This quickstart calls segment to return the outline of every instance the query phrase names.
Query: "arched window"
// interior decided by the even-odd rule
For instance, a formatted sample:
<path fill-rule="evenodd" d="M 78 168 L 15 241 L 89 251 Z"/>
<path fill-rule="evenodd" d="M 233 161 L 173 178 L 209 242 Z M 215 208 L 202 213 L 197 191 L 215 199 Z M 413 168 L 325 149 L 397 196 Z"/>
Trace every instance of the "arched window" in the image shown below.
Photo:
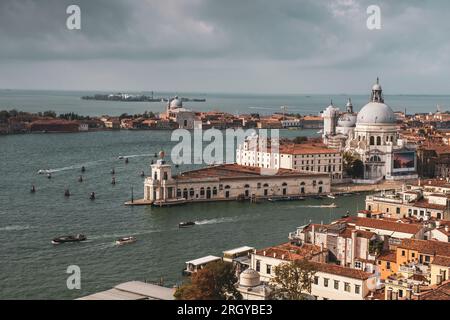
<path fill-rule="evenodd" d="M 264 188 L 266 188 L 270 186 L 266 183 L 265 185 L 264 183 Z"/>
<path fill-rule="evenodd" d="M 301 182 L 300 186 L 301 185 L 304 186 L 305 184 L 305 182 Z"/>
<path fill-rule="evenodd" d="M 217 187 L 214 186 L 213 189 L 213 195 L 217 195 Z"/>
<path fill-rule="evenodd" d="M 202 197 L 205 193 L 205 191 L 204 187 L 201 187 L 200 190 L 200 194 Z"/>
<path fill-rule="evenodd" d="M 287 186 L 287 183 L 285 181 L 282 185 L 283 187 Z"/>
<path fill-rule="evenodd" d="M 323 185 L 323 181 L 319 181 L 318 183 L 319 185 Z"/>
<path fill-rule="evenodd" d="M 230 189 L 230 187 L 231 186 L 227 185 L 226 184 L 225 189 Z"/>
<path fill-rule="evenodd" d="M 381 145 L 381 138 L 379 135 L 377 138 L 377 145 Z"/>
<path fill-rule="evenodd" d="M 193 197 L 195 193 L 193 188 L 190 188 L 189 193 L 191 197 Z"/>
<path fill-rule="evenodd" d="M 370 138 L 370 145 L 375 145 L 375 139 L 372 135 Z"/>
<path fill-rule="evenodd" d="M 182 190 L 181 189 L 177 189 L 177 198 L 180 198 L 182 195 Z"/>
<path fill-rule="evenodd" d="M 247 184 L 243 187 L 245 188 L 249 188 L 251 187 Z"/>

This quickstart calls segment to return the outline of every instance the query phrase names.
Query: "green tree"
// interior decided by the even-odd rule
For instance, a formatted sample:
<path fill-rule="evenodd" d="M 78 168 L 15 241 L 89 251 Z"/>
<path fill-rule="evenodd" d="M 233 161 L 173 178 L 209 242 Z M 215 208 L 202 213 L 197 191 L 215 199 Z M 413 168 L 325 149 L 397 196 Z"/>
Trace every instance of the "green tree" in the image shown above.
<path fill-rule="evenodd" d="M 292 141 L 294 142 L 292 143 L 299 144 L 306 142 L 308 139 L 307 137 L 303 136 L 299 136 L 295 137 Z"/>
<path fill-rule="evenodd" d="M 241 294 L 237 290 L 235 286 L 238 280 L 236 276 L 235 268 L 232 264 L 220 261 L 209 264 L 204 268 L 193 274 L 188 281 L 178 288 L 174 296 L 178 300 L 241 300 L 242 298 Z"/>
<path fill-rule="evenodd" d="M 289 263 L 283 263 L 275 268 L 275 275 L 271 282 L 271 299 L 290 300 L 305 300 L 311 292 L 311 288 L 316 272 L 315 265 L 305 259 L 301 260 L 297 260 Z"/>
<path fill-rule="evenodd" d="M 356 156 L 348 152 L 345 152 L 343 156 L 344 167 L 343 168 L 347 175 L 353 178 L 359 178 L 363 177 L 364 173 L 364 166 L 362 161 Z"/>

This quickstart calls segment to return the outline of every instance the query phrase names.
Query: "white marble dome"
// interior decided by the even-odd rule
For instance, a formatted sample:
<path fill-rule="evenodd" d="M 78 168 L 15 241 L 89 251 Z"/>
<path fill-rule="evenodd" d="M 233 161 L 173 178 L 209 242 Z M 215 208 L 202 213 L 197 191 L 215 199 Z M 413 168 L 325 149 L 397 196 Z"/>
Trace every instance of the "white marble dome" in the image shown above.
<path fill-rule="evenodd" d="M 383 103 L 377 102 L 370 102 L 364 106 L 358 114 L 357 119 L 357 124 L 396 124 L 396 117 L 393 111 L 390 107 Z"/>
<path fill-rule="evenodd" d="M 250 268 L 243 271 L 240 275 L 240 279 L 239 283 L 241 286 L 250 287 L 254 287 L 260 285 L 260 276 L 258 272 Z"/>
<path fill-rule="evenodd" d="M 182 101 L 177 95 L 170 103 L 170 108 L 172 109 L 177 108 L 181 108 L 182 106 Z"/>
<path fill-rule="evenodd" d="M 356 115 L 350 113 L 346 113 L 339 117 L 338 122 L 338 127 L 354 127 L 356 124 L 357 119 Z"/>

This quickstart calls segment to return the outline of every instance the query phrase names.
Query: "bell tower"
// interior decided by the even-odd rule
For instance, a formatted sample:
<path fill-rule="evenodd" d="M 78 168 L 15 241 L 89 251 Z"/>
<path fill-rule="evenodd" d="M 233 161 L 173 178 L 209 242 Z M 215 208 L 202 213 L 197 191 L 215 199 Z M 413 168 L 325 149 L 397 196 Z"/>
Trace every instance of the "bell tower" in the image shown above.
<path fill-rule="evenodd" d="M 164 153 L 162 150 L 159 154 L 160 159 L 157 160 L 156 163 L 151 165 L 151 176 L 146 179 L 145 186 L 145 194 L 144 196 L 145 200 L 153 201 L 164 200 L 173 197 L 174 190 L 170 185 L 173 180 L 172 173 L 172 169 L 171 165 L 166 163 L 164 159 Z"/>

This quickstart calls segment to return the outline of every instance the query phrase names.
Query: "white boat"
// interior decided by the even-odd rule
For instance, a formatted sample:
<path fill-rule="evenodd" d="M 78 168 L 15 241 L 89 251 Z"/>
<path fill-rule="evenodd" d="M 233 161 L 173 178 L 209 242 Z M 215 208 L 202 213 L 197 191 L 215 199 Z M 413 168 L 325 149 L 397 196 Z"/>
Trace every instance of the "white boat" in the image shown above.
<path fill-rule="evenodd" d="M 131 236 L 129 237 L 124 237 L 117 240 L 116 241 L 116 245 L 120 245 L 129 244 L 136 242 L 138 240 L 135 237 Z"/>
<path fill-rule="evenodd" d="M 332 199 L 336 199 L 336 196 L 332 194 L 328 194 L 327 197 Z"/>

